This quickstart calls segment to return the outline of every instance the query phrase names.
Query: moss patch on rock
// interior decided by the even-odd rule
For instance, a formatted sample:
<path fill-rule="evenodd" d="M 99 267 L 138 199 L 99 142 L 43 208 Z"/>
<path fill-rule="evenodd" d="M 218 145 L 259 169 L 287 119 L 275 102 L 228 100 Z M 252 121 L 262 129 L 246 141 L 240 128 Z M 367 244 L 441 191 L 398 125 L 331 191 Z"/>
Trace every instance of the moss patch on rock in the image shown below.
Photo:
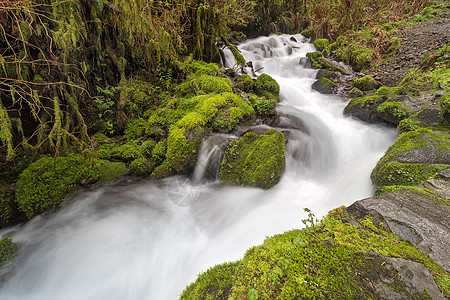
<path fill-rule="evenodd" d="M 119 162 L 115 163 L 101 160 L 94 158 L 88 158 L 71 154 L 65 157 L 57 157 L 56 159 L 49 157 L 43 157 L 33 163 L 21 173 L 17 182 L 17 190 L 16 195 L 20 210 L 24 212 L 29 219 L 38 214 L 48 212 L 56 208 L 60 207 L 65 197 L 82 185 L 110 181 L 125 175 L 128 171 L 124 164 Z"/>
<path fill-rule="evenodd" d="M 0 241 L 0 266 L 15 257 L 19 248 L 16 244 L 13 243 L 11 239 L 7 237 L 3 237 Z"/>
<path fill-rule="evenodd" d="M 255 91 L 258 95 L 263 96 L 264 96 L 265 91 L 266 92 L 270 93 L 276 97 L 278 97 L 280 90 L 280 88 L 277 82 L 270 76 L 266 74 L 261 74 L 257 79 L 254 86 Z"/>
<path fill-rule="evenodd" d="M 231 270 L 228 278 L 222 279 L 226 284 L 223 289 L 215 282 L 213 276 L 209 282 L 204 278 L 210 274 L 223 273 L 223 265 L 217 266 L 217 271 L 209 270 L 203 277 L 186 288 L 182 295 L 194 297 L 193 291 L 202 289 L 199 299 L 208 299 L 209 294 L 216 293 L 216 286 L 222 292 L 228 291 L 231 279 L 232 289 L 228 299 L 380 299 L 377 288 L 384 285 L 402 295 L 426 295 L 428 291 L 408 287 L 390 263 L 392 257 L 421 263 L 429 270 L 446 296 L 445 281 L 448 273 L 409 243 L 401 240 L 395 234 L 390 234 L 375 227 L 371 218 L 360 219 L 357 227 L 347 223 L 348 217 L 344 207 L 333 211 L 321 221 L 317 222 L 312 214 L 303 222 L 308 226 L 301 230 L 294 230 L 267 238 L 263 244 L 249 249 L 243 259 L 239 261 L 235 271 Z"/>
<path fill-rule="evenodd" d="M 153 172 L 151 178 L 161 178 L 162 174 L 187 174 L 193 170 L 195 166 L 201 142 L 205 134 L 212 131 L 227 132 L 233 130 L 236 125 L 244 121 L 254 114 L 254 110 L 251 105 L 251 103 L 246 101 L 242 97 L 226 91 L 226 93 L 201 95 L 169 101 L 167 105 L 157 110 L 149 119 L 148 125 L 150 128 L 161 127 L 168 131 L 167 138 L 155 145 L 152 154 L 152 166 L 156 167 L 164 165 Z M 170 121 L 161 117 L 165 115 L 170 116 Z"/>
<path fill-rule="evenodd" d="M 328 78 L 322 77 L 320 78 L 312 84 L 312 89 L 317 91 L 323 94 L 331 94 L 336 86 L 336 84 Z"/>
<path fill-rule="evenodd" d="M 324 59 L 323 56 L 322 52 L 311 52 L 306 54 L 307 57 L 311 60 L 311 64 L 313 68 L 318 69 L 326 69 L 331 71 L 335 71 L 339 72 L 343 74 L 347 74 L 347 72 L 343 69 L 333 64 L 332 64 Z"/>
<path fill-rule="evenodd" d="M 390 123 L 397 124 L 402 120 L 408 117 L 409 115 L 408 109 L 406 108 L 402 102 L 398 102 L 388 101 L 383 103 L 377 107 L 377 111 L 381 117 L 385 120 Z"/>
<path fill-rule="evenodd" d="M 248 75 L 247 74 L 243 74 L 238 77 L 235 86 L 235 88 L 246 93 L 250 93 L 253 92 L 254 83 L 252 78 Z"/>
<path fill-rule="evenodd" d="M 219 174 L 219 178 L 222 184 L 229 185 L 239 185 L 252 186 L 267 189 L 278 183 L 284 171 L 285 165 L 285 150 L 284 137 L 283 133 L 271 129 L 264 134 L 260 135 L 250 132 L 245 134 L 243 137 L 233 141 L 228 146 L 221 167 Z"/>
<path fill-rule="evenodd" d="M 417 129 L 419 130 L 403 133 L 399 137 L 377 164 L 371 175 L 372 182 L 376 187 L 385 186 L 412 186 L 417 185 L 434 176 L 440 171 L 449 167 L 450 161 L 450 143 L 447 132 L 434 131 L 427 129 Z"/>
<path fill-rule="evenodd" d="M 192 300 L 205 299 L 226 300 L 230 296 L 234 277 L 238 263 L 223 263 L 225 264 L 218 265 L 209 269 L 205 272 L 199 275 L 195 284 L 188 285 L 181 295 L 179 300 Z"/>
<path fill-rule="evenodd" d="M 329 40 L 327 39 L 318 39 L 313 42 L 314 47 L 318 50 L 316 51 L 322 51 L 327 48 L 329 44 Z"/>
<path fill-rule="evenodd" d="M 211 93 L 232 92 L 232 86 L 231 82 L 228 78 L 224 78 L 208 75 L 202 75 L 198 76 L 194 76 L 188 77 L 186 81 L 178 86 L 178 89 L 181 96 L 196 95 L 207 94 Z"/>
<path fill-rule="evenodd" d="M 378 83 L 374 80 L 372 76 L 368 75 L 367 75 L 360 78 L 355 81 L 354 86 L 361 90 L 362 91 L 367 91 L 375 89 L 378 87 Z"/>
<path fill-rule="evenodd" d="M 372 95 L 353 98 L 349 103 L 344 110 L 344 114 L 353 116 L 367 122 L 378 122 L 382 121 L 392 125 L 397 125 L 404 119 L 408 118 L 411 114 L 408 107 L 404 104 L 410 100 L 410 96 L 399 90 L 399 88 L 395 88 L 381 87 Z"/>

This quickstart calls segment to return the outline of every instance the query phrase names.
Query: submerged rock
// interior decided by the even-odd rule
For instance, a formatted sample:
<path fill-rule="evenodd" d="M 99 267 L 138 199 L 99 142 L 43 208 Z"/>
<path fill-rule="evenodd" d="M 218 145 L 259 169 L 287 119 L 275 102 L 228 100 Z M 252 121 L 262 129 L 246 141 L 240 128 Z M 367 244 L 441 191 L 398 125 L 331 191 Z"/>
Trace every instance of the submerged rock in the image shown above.
<path fill-rule="evenodd" d="M 228 145 L 219 174 L 219 178 L 222 184 L 229 185 L 239 185 L 250 186 L 268 189 L 277 184 L 280 180 L 285 167 L 285 151 L 284 134 L 272 129 L 261 135 L 251 132 L 246 133 L 243 137 L 233 141 Z"/>

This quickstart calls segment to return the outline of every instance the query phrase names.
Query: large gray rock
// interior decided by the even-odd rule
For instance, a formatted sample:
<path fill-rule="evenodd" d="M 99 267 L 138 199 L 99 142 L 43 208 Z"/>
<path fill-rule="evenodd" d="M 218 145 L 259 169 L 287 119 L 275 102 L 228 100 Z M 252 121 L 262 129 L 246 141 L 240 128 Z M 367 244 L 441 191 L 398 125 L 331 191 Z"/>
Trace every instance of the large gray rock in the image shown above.
<path fill-rule="evenodd" d="M 355 202 L 348 208 L 348 212 L 355 217 L 359 218 L 370 215 L 375 217 L 374 221 L 379 224 L 383 222 L 383 228 L 389 232 L 394 232 L 401 238 L 409 241 L 420 250 L 428 255 L 437 263 L 442 266 L 445 270 L 450 271 L 450 217 L 450 207 L 441 200 L 448 200 L 450 186 L 450 182 L 446 180 L 433 180 L 425 183 L 425 186 L 435 193 L 435 195 L 421 191 L 417 189 L 405 189 L 384 194 L 380 196 L 369 198 Z M 447 198 L 439 199 L 436 194 Z"/>
<path fill-rule="evenodd" d="M 419 263 L 400 258 L 384 257 L 382 256 L 386 263 L 386 267 L 390 272 L 381 275 L 381 280 L 374 285 L 376 293 L 384 299 L 411 299 L 412 296 L 428 294 L 433 299 L 445 299 L 442 295 L 432 275 L 426 267 Z M 404 290 L 401 294 L 393 288 L 398 281 Z"/>

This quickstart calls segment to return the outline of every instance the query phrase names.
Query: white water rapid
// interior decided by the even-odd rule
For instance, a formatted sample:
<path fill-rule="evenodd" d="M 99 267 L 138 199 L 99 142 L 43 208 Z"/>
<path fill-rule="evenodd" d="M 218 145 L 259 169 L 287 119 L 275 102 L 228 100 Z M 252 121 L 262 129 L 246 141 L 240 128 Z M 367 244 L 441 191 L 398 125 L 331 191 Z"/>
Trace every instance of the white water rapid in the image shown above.
<path fill-rule="evenodd" d="M 194 184 L 188 178 L 174 177 L 161 181 L 124 186 L 107 186 L 91 192 L 80 193 L 72 203 L 51 216 L 35 218 L 12 234 L 12 239 L 21 245 L 20 254 L 14 263 L 13 272 L 6 281 L 0 284 L 0 299 L 55 300 L 104 300 L 177 299 L 184 287 L 195 279 L 197 274 L 216 264 L 240 259 L 249 247 L 262 243 L 266 236 L 302 227 L 301 219 L 307 217 L 302 208 L 310 208 L 319 218 L 332 209 L 372 195 L 373 191 L 369 177 L 371 170 L 395 138 L 395 130 L 367 125 L 343 116 L 342 112 L 345 104 L 339 97 L 320 94 L 310 89 L 317 71 L 299 65 L 300 59 L 315 48 L 300 35 L 294 36 L 297 41 L 291 40 L 287 34 L 250 40 L 238 46 L 246 60 L 253 62 L 254 70 L 272 75 L 281 86 L 279 112 L 289 124 L 296 123 L 297 127 L 285 130 L 288 137 L 286 171 L 280 183 L 268 191 L 251 188 L 223 187 L 214 182 Z M 210 151 L 199 156 L 206 160 L 214 151 L 205 146 Z M 229 66 L 233 63 L 229 52 L 225 52 Z M 201 177 L 205 170 L 204 166 L 196 175 Z"/>

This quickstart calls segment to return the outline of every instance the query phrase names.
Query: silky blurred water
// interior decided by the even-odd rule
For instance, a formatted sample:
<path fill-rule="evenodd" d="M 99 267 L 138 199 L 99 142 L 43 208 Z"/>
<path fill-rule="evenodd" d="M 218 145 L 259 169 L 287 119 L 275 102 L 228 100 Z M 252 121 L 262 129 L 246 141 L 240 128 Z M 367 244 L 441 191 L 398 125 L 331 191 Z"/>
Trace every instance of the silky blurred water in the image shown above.
<path fill-rule="evenodd" d="M 11 235 L 13 240 L 21 245 L 20 254 L 14 263 L 14 269 L 8 280 L 0 285 L 0 299 L 82 300 L 118 299 L 177 299 L 184 287 L 195 279 L 197 274 L 216 264 L 240 259 L 249 247 L 262 243 L 266 236 L 302 227 L 301 219 L 307 217 L 302 208 L 309 207 L 319 218 L 332 209 L 372 195 L 373 191 L 369 176 L 375 164 L 395 138 L 395 130 L 366 124 L 344 117 L 342 113 L 345 103 L 338 96 L 322 95 L 310 89 L 317 71 L 303 68 L 299 61 L 315 48 L 300 35 L 295 35 L 296 42 L 287 35 L 254 38 L 238 46 L 247 61 L 251 61 L 258 74 L 267 73 L 274 77 L 281 86 L 279 113 L 301 122 L 305 128 L 288 130 L 286 171 L 280 183 L 270 190 L 265 191 L 253 188 L 223 187 L 214 182 L 196 183 L 185 177 L 172 177 L 161 181 L 124 186 L 107 186 L 91 192 L 79 193 L 71 204 L 51 216 L 35 218 Z M 228 68 L 234 64 L 230 51 L 225 51 Z M 200 157 L 203 161 L 212 155 L 204 152 Z M 202 176 L 205 170 L 197 170 L 197 176 Z"/>

